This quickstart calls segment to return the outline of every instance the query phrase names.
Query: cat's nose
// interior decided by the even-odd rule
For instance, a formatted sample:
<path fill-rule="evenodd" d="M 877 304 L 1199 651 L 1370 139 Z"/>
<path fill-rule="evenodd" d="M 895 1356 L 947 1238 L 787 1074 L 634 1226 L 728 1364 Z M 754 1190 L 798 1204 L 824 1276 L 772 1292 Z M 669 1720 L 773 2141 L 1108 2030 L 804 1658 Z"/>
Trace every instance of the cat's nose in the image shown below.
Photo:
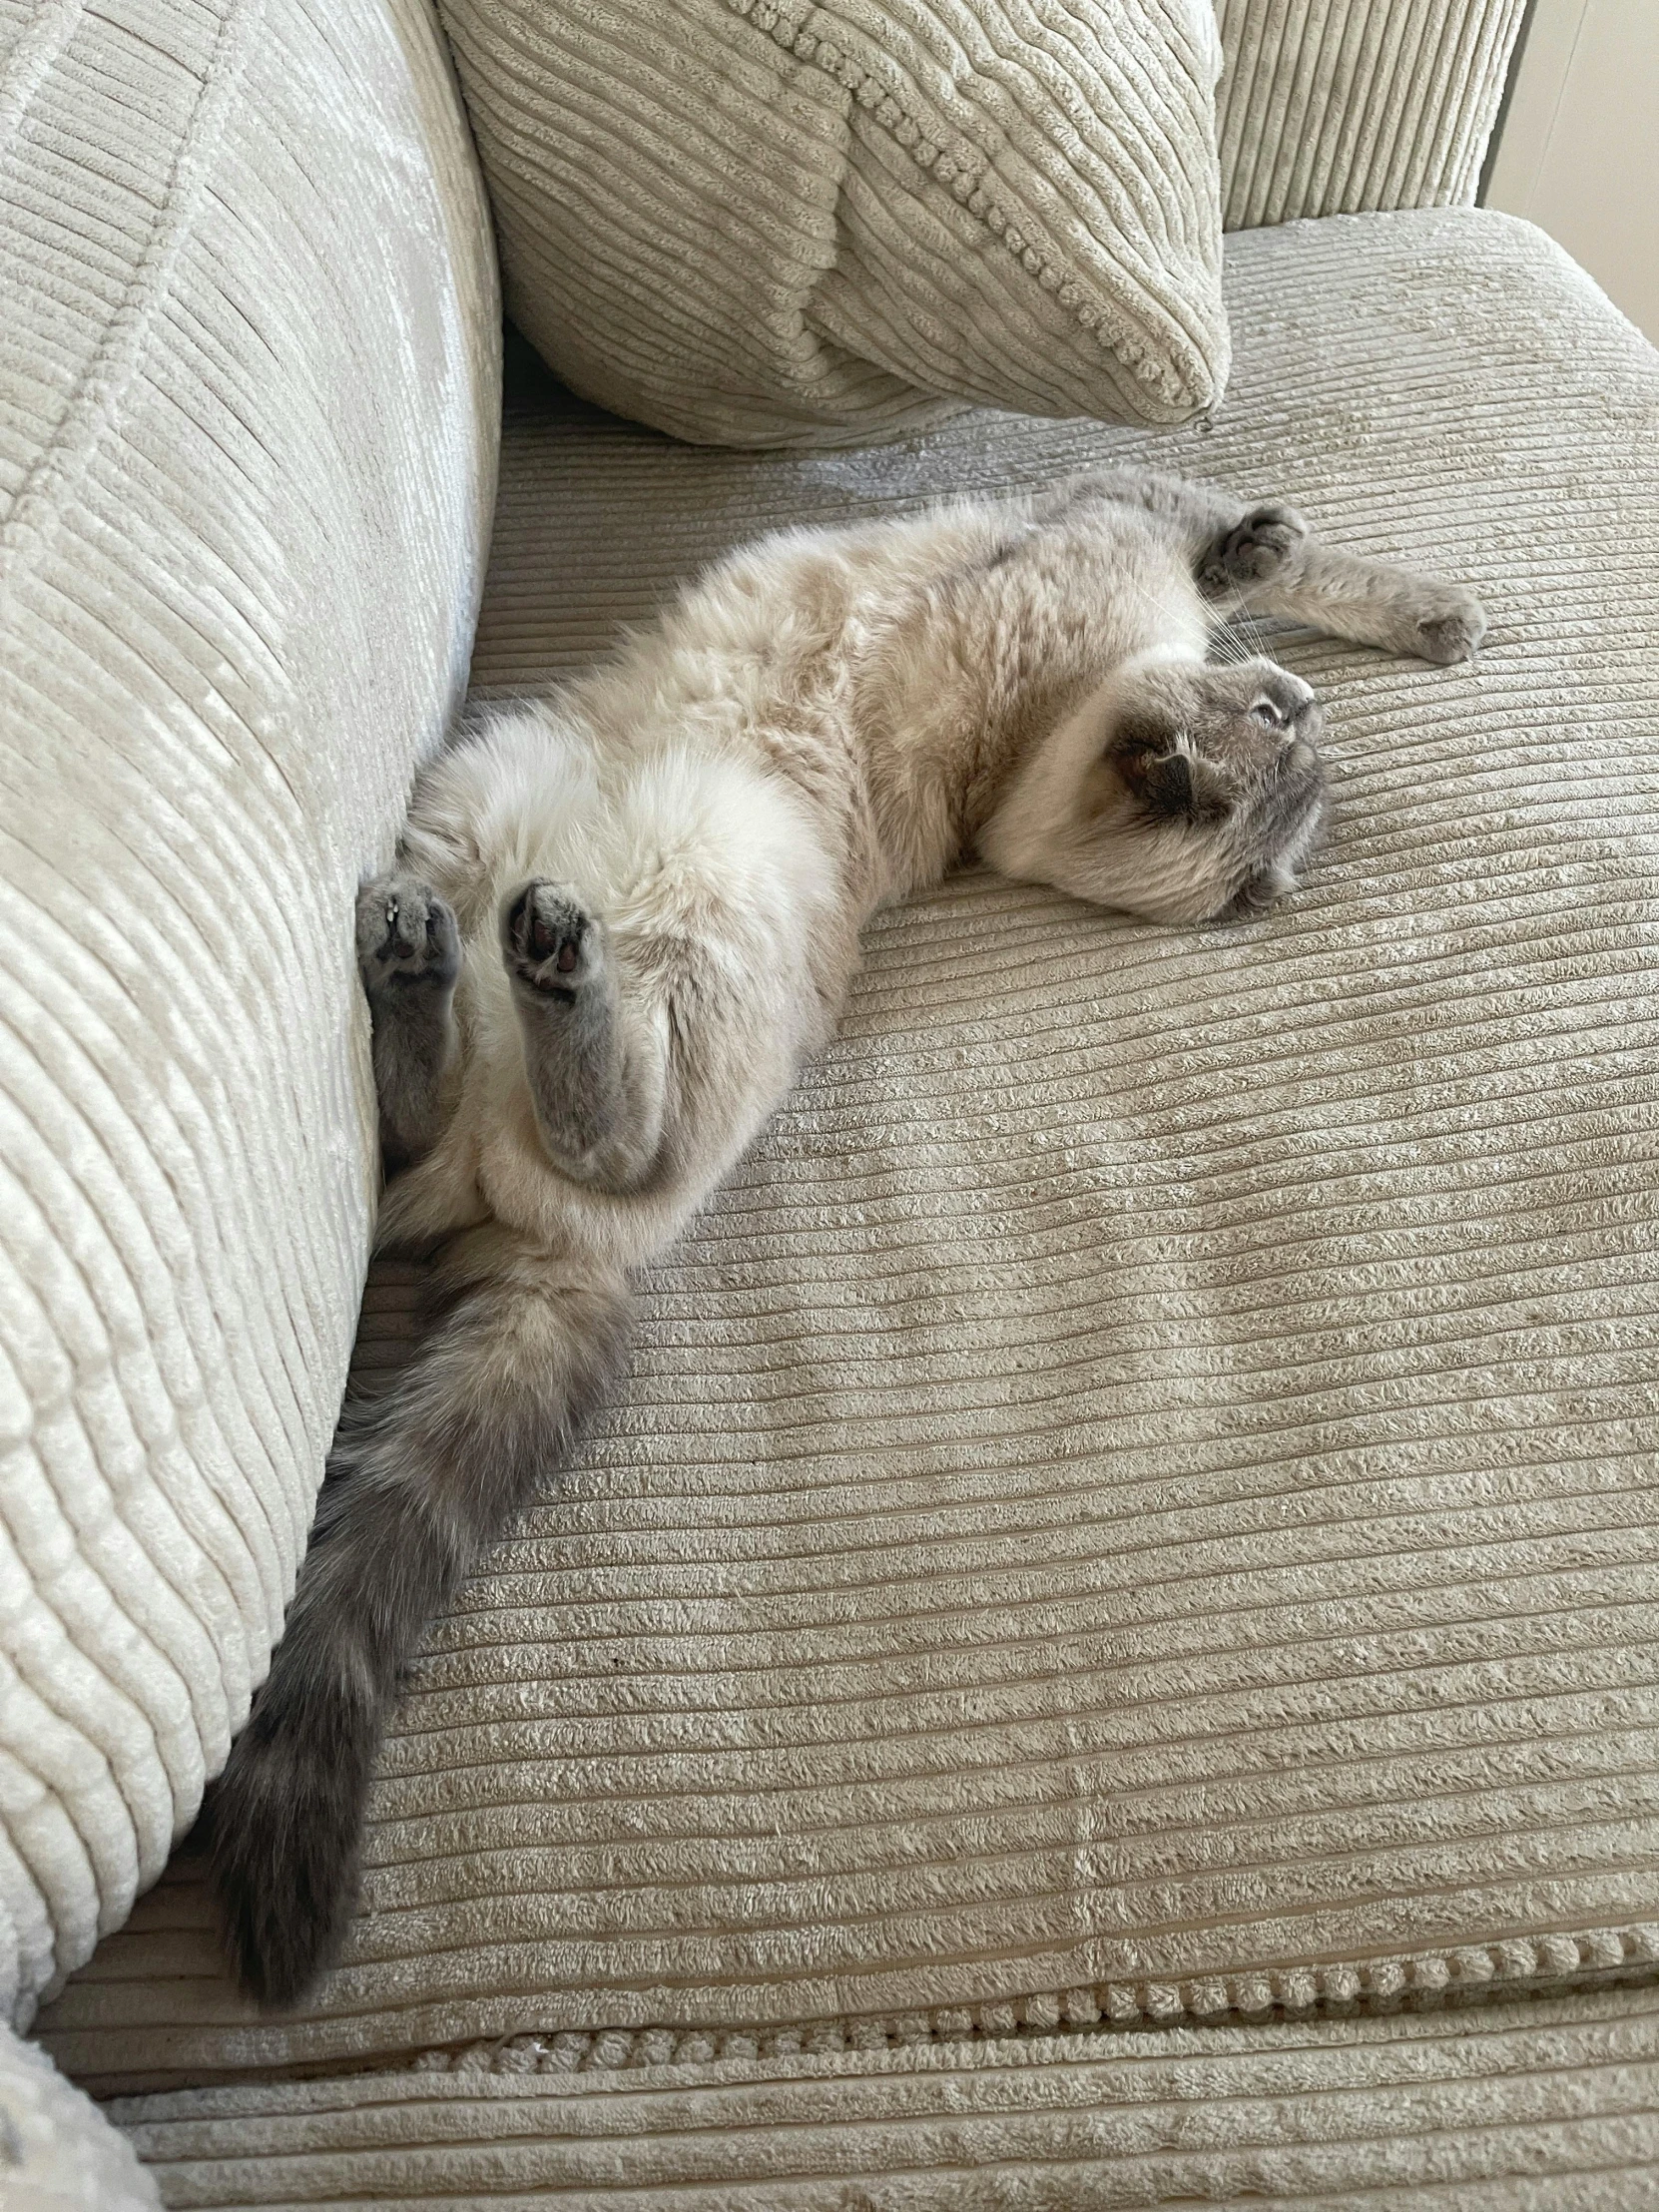
<path fill-rule="evenodd" d="M 1288 755 L 1307 750 L 1310 742 L 1323 734 L 1323 716 L 1312 688 L 1299 679 L 1291 678 L 1287 682 L 1294 687 L 1294 693 L 1286 700 L 1286 721 L 1281 734 L 1283 751 Z"/>

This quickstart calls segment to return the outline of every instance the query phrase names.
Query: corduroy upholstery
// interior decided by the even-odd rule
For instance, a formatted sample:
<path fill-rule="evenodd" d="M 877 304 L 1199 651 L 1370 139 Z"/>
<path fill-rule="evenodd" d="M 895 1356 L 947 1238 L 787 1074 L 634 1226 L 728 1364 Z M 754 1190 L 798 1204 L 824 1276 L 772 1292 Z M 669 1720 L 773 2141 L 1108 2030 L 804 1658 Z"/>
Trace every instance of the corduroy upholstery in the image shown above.
<path fill-rule="evenodd" d="M 154 2177 L 141 2166 L 131 2143 L 110 2125 L 93 2101 L 63 2078 L 41 2050 L 0 2025 L 0 2204 L 8 2212 L 155 2212 L 160 2201 Z"/>
<path fill-rule="evenodd" d="M 496 471 L 499 342 L 485 210 L 440 39 L 418 0 L 318 14 L 293 0 L 126 0 L 114 11 L 0 0 L 0 2008 L 18 2024 L 156 1877 L 224 1758 L 281 1625 L 345 1372 L 374 1200 L 374 1116 L 348 918 L 357 871 L 386 853 L 416 760 L 437 743 L 464 681 Z"/>
<path fill-rule="evenodd" d="M 1171 439 L 982 414 L 869 453 L 747 457 L 674 447 L 526 383 L 514 404 L 474 684 L 498 693 L 579 667 L 705 557 L 757 529 L 1036 481 L 1125 453 L 1295 497 L 1349 543 L 1440 564 L 1484 590 L 1495 629 L 1477 670 L 1431 671 L 1291 637 L 1276 648 L 1328 695 L 1341 780 L 1334 847 L 1284 915 L 1223 938 L 1146 931 L 970 875 L 880 926 L 850 1019 L 734 1188 L 650 1284 L 636 1373 L 578 1468 L 433 1635 L 383 1762 L 354 1947 L 312 2015 L 260 2024 L 228 1998 L 188 1858 L 49 2011 L 51 2045 L 84 2083 L 166 2085 L 112 2107 L 169 2203 L 772 2205 L 1146 2204 L 1175 2196 L 1549 2212 L 1652 2202 L 1654 2007 L 1654 1964 L 1652 1060 L 1654 356 L 1535 233 L 1490 218 L 1427 214 L 1327 221 L 1232 242 L 1240 374 L 1214 418 Z M 452 88 L 422 12 L 357 0 L 322 23 L 275 1 L 0 4 L 0 253 L 33 320 L 5 356 L 0 573 L 7 738 L 5 1029 L 8 1407 L 0 1728 L 17 2004 L 117 1922 L 195 1803 L 279 1619 L 337 1387 L 369 1202 L 362 1050 L 343 915 L 457 687 L 493 459 L 491 276 Z M 1514 10 L 1510 7 L 1225 9 L 1224 160 L 1231 218 L 1467 197 Z M 0 2063 L 0 2155 L 80 2212 L 140 2187 L 88 2112 L 25 2053 Z M 366 1365 L 404 1355 L 409 1282 L 377 1273 L 358 1345 Z"/>
<path fill-rule="evenodd" d="M 1226 373 L 1213 90 L 1221 53 L 1205 0 L 1084 0 L 1060 12 L 1029 0 L 440 0 L 494 201 L 510 311 L 549 361 L 588 398 L 689 439 L 741 445 L 859 445 L 979 403 L 1164 424 L 1197 413 L 1221 391 Z"/>
<path fill-rule="evenodd" d="M 1501 1990 L 1645 1965 L 1659 1955 L 1655 1279 L 1654 784 L 1659 466 L 1630 456 L 1659 393 L 1659 362 L 1554 247 L 1509 219 L 1455 211 L 1305 224 L 1238 240 L 1229 282 L 1242 339 L 1232 396 L 1215 425 L 1159 449 L 1243 492 L 1289 493 L 1347 543 L 1445 569 L 1484 593 L 1494 625 L 1480 664 L 1452 672 L 1296 638 L 1280 648 L 1326 697 L 1339 796 L 1331 851 L 1289 907 L 1248 929 L 1162 930 L 970 872 L 881 922 L 843 1029 L 682 1249 L 650 1274 L 632 1380 L 573 1470 L 461 1598 L 408 1687 L 381 1765 L 356 1939 L 311 2012 L 255 2023 L 219 1978 L 203 1898 L 181 1866 L 50 2012 L 49 2047 L 100 2085 L 393 2057 L 499 2034 L 746 2034 L 791 2049 L 820 2024 L 922 2019 L 930 2036 L 971 2031 L 987 2006 L 1039 2006 L 1054 2021 L 1208 2019 L 1454 1984 Z M 511 690 L 583 663 L 706 557 L 774 523 L 895 509 L 945 489 L 1027 486 L 1152 446 L 1121 431 L 982 416 L 860 462 L 695 453 L 564 407 L 515 410 L 474 683 Z M 400 1276 L 376 1283 L 363 1350 L 395 1356 Z M 1565 697 L 1559 673 L 1587 635 L 1597 651 Z"/>
<path fill-rule="evenodd" d="M 288 2212 L 302 2206 L 393 2202 L 414 2212 L 556 2204 L 622 2212 L 1146 2212 L 1173 2204 L 1249 2204 L 1253 2212 L 1647 2212 L 1659 2170 L 1659 1993 L 1649 1990 L 1354 2021 L 1264 2021 L 1246 2028 L 984 2039 L 828 2047 L 777 2060 L 710 2053 L 624 2070 L 563 2040 L 458 2053 L 451 2067 L 124 2100 L 114 2108 L 174 2205 L 195 2212 Z"/>
<path fill-rule="evenodd" d="M 1217 0 L 1227 63 L 1218 96 L 1223 211 L 1229 231 L 1309 217 L 1472 203 L 1489 134 L 1497 114 L 1507 66 L 1525 11 L 1525 0 L 1473 0 L 1449 7 L 1444 0 Z"/>

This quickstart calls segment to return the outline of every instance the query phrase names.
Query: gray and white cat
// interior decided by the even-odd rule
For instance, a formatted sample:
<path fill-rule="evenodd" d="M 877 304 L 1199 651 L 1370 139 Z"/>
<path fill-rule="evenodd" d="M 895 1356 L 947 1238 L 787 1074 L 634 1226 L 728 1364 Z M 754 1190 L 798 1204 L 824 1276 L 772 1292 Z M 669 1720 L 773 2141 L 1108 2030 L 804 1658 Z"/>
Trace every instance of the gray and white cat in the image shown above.
<path fill-rule="evenodd" d="M 555 1469 L 624 1362 L 632 1273 L 669 1245 L 733 1166 L 836 1020 L 867 916 L 976 852 L 1002 871 L 1174 924 L 1267 904 L 1293 886 L 1325 814 L 1319 710 L 1306 683 L 1268 661 L 1210 662 L 1211 633 L 1240 606 L 1443 664 L 1472 656 L 1485 620 L 1469 593 L 1322 546 L 1290 506 L 1251 506 L 1169 479 L 1121 470 L 1011 503 L 954 503 L 905 521 L 776 535 L 726 560 L 599 672 L 544 701 L 501 711 L 431 767 L 418 786 L 395 872 L 362 890 L 356 923 L 388 1171 L 379 1242 L 435 1250 L 441 1292 L 425 1347 L 390 1396 L 344 1415 L 280 1646 L 210 1807 L 214 1882 L 241 1982 L 267 2005 L 295 2003 L 332 1955 L 350 1909 L 365 1793 L 400 1671 L 480 1553 Z"/>

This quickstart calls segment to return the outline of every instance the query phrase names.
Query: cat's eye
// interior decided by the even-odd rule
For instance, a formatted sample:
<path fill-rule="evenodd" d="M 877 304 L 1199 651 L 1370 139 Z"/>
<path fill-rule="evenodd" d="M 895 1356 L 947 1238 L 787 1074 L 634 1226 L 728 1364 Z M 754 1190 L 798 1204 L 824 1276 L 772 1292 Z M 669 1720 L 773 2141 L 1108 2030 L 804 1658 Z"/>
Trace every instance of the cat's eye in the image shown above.
<path fill-rule="evenodd" d="M 1251 717 L 1271 728 L 1282 728 L 1287 719 L 1275 702 L 1263 696 L 1253 703 L 1249 710 Z"/>

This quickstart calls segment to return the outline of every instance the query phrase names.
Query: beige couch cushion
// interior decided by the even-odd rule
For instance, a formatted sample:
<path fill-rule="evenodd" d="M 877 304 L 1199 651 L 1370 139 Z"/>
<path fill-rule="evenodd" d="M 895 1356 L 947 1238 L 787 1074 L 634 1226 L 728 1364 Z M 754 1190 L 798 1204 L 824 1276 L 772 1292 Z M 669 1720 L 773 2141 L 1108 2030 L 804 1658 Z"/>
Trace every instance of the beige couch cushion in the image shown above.
<path fill-rule="evenodd" d="M 264 1675 L 309 1518 L 350 1342 L 374 1193 L 373 1120 L 347 917 L 356 870 L 386 851 L 416 760 L 438 737 L 466 667 L 494 474 L 497 366 L 494 280 L 482 197 L 440 41 L 419 0 L 361 0 L 321 11 L 296 0 L 125 0 L 117 10 L 0 1 L 0 2011 L 24 2022 L 40 1989 L 82 1959 L 160 1871 Z"/>
<path fill-rule="evenodd" d="M 124 2100 L 113 2109 L 175 2205 L 218 2209 L 398 2204 L 437 2208 L 564 2203 L 597 2212 L 1134 2212 L 1175 2205 L 1245 2204 L 1266 2212 L 1651 2212 L 1659 2163 L 1659 1993 L 1651 1989 L 1389 2018 L 1052 2037 L 1042 2031 L 939 2043 L 893 2036 L 760 2056 L 739 2037 L 628 2065 L 574 2036 L 459 2051 L 445 2067 Z"/>
<path fill-rule="evenodd" d="M 1242 356 L 1215 428 L 1166 440 L 983 417 L 869 457 L 734 458 L 531 407 L 513 419 L 476 677 L 501 690 L 574 668 L 722 545 L 772 524 L 899 510 L 933 492 L 1047 483 L 1102 455 L 1153 454 L 1236 487 L 1296 496 L 1343 541 L 1469 578 L 1494 619 L 1481 664 L 1447 671 L 1293 636 L 1282 649 L 1327 697 L 1338 801 L 1332 849 L 1288 908 L 1249 928 L 1159 930 L 970 873 L 879 923 L 844 1028 L 696 1233 L 647 1282 L 633 1380 L 574 1469 L 435 1632 L 386 1745 L 367 1844 L 365 1906 L 343 1967 L 297 2020 L 253 2021 L 219 1978 L 203 1897 L 181 1867 L 52 2009 L 51 2047 L 84 2076 L 181 2081 L 532 2031 L 592 2034 L 637 2059 L 711 2033 L 787 2053 L 812 2036 L 949 2038 L 1026 2022 L 1165 2021 L 1590 1976 L 1654 1958 L 1659 1917 L 1655 1307 L 1659 603 L 1659 358 L 1541 235 L 1501 218 L 1462 212 L 1336 219 L 1238 238 L 1229 273 Z M 395 1342 L 399 1282 L 376 1285 L 364 1347 Z"/>
<path fill-rule="evenodd" d="M 963 401 L 1145 423 L 1178 422 L 1212 402 L 1227 374 L 1213 97 L 1220 50 L 1207 0 L 1082 0 L 1062 10 L 1023 0 L 440 0 L 492 193 L 511 312 L 551 364 L 590 399 L 685 438 L 741 445 L 858 444 L 946 414 Z"/>

